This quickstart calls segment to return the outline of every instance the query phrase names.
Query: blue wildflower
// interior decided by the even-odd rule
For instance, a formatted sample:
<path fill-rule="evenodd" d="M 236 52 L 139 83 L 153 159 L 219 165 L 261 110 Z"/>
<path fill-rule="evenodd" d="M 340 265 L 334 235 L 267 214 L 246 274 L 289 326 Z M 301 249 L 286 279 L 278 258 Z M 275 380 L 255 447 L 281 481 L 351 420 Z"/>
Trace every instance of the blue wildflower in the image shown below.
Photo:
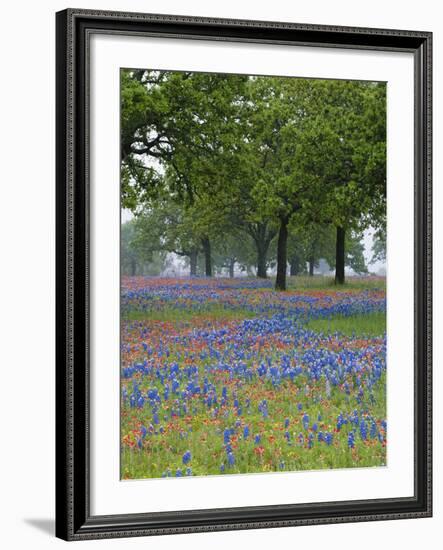
<path fill-rule="evenodd" d="M 350 448 L 354 448 L 355 446 L 355 437 L 353 432 L 351 430 L 348 435 L 348 447 Z"/>
<path fill-rule="evenodd" d="M 366 422 L 362 419 L 359 426 L 360 435 L 363 440 L 366 440 L 367 438 L 367 427 Z"/>
<path fill-rule="evenodd" d="M 182 459 L 182 461 L 185 465 L 189 463 L 191 459 L 192 456 L 190 451 L 188 450 L 183 454 Z"/>

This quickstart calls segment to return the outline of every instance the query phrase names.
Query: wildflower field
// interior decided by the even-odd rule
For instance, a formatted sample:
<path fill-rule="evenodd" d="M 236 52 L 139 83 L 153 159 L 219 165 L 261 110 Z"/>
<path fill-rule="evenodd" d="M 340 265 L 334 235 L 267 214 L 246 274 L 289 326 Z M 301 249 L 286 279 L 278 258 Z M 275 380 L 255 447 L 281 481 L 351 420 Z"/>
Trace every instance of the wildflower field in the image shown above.
<path fill-rule="evenodd" d="M 287 292 L 276 292 L 270 280 L 250 278 L 195 278 L 123 277 L 121 303 L 121 479 L 156 478 L 174 476 L 211 475 L 316 469 L 382 466 L 386 464 L 387 427 L 386 418 L 386 376 L 385 281 L 381 278 L 358 278 L 342 287 L 334 287 L 326 277 L 290 278 Z"/>

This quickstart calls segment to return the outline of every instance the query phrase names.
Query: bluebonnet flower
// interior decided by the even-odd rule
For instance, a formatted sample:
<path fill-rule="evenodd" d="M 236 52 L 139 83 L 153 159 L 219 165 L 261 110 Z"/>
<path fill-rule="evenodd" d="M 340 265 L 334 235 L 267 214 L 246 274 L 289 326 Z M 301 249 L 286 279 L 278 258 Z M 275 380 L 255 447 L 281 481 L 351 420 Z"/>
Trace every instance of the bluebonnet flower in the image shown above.
<path fill-rule="evenodd" d="M 225 470 L 225 465 L 222 463 L 220 466 L 220 471 L 222 474 Z"/>
<path fill-rule="evenodd" d="M 231 452 L 229 452 L 227 456 L 228 462 L 230 466 L 233 466 L 235 463 L 235 458 L 233 453 Z"/>
<path fill-rule="evenodd" d="M 182 471 L 181 469 L 177 469 L 175 475 L 175 477 L 182 477 L 183 475 Z"/>
<path fill-rule="evenodd" d="M 340 431 L 342 426 L 348 422 L 341 413 L 340 413 L 337 419 L 337 430 Z"/>
<path fill-rule="evenodd" d="M 182 457 L 182 461 L 185 465 L 189 463 L 192 457 L 191 453 L 188 449 L 183 455 Z"/>
<path fill-rule="evenodd" d="M 267 402 L 268 401 L 264 400 L 259 403 L 258 408 L 259 412 L 261 412 L 263 416 L 263 418 L 267 418 L 268 416 L 268 407 Z"/>
<path fill-rule="evenodd" d="M 306 412 L 303 416 L 302 421 L 304 429 L 307 430 L 309 427 L 309 416 Z"/>
<path fill-rule="evenodd" d="M 356 410 L 354 410 L 352 414 L 349 418 L 349 419 L 353 424 L 358 425 L 359 423 L 359 418 L 358 411 Z"/>
<path fill-rule="evenodd" d="M 351 430 L 348 435 L 348 447 L 350 448 L 354 448 L 355 444 L 355 437 L 353 432 Z"/>
<path fill-rule="evenodd" d="M 367 438 L 367 427 L 366 422 L 362 419 L 359 426 L 360 434 L 361 438 L 364 440 L 368 439 Z"/>
<path fill-rule="evenodd" d="M 192 459 L 181 467 L 183 476 L 191 464 L 196 467 L 196 451 L 212 455 L 213 445 L 224 448 L 216 464 L 224 463 L 227 472 L 232 473 L 238 467 L 243 470 L 243 454 L 250 445 L 260 448 L 253 452 L 261 457 L 273 427 L 283 432 L 287 445 L 279 436 L 270 438 L 269 444 L 274 452 L 273 468 L 278 470 L 292 444 L 304 455 L 312 445 L 325 454 L 327 444 L 347 447 L 349 430 L 352 430 L 351 444 L 358 448 L 362 434 L 379 446 L 384 445 L 386 424 L 371 416 L 373 393 L 380 389 L 377 383 L 386 372 L 386 338 L 356 343 L 339 335 L 315 334 L 294 319 L 306 314 L 313 318 L 328 318 L 336 314 L 349 317 L 355 314 L 386 310 L 384 293 L 336 293 L 326 296 L 305 294 L 275 296 L 270 293 L 250 295 L 249 290 L 263 287 L 250 280 L 228 281 L 224 279 L 165 282 L 148 279 L 123 283 L 122 308 L 142 311 L 171 305 L 177 312 L 194 311 L 206 313 L 207 306 L 220 300 L 225 310 L 234 311 L 239 305 L 254 314 L 253 318 L 223 325 L 204 319 L 189 331 L 179 331 L 164 324 L 154 328 L 139 320 L 123 324 L 122 352 L 123 376 L 122 403 L 129 422 L 124 424 L 124 445 L 133 446 L 133 451 L 155 453 L 148 443 L 149 438 L 171 451 L 169 444 L 177 437 L 183 444 L 182 449 L 192 448 Z M 196 422 L 195 447 L 191 447 L 188 430 L 174 419 L 192 414 L 204 423 Z M 294 409 L 281 414 L 277 393 L 291 389 Z M 342 414 L 333 418 L 335 407 L 322 408 L 323 399 L 329 399 L 332 392 L 344 402 Z M 215 425 L 219 444 L 208 438 L 208 450 L 198 448 L 200 430 L 211 432 Z M 364 407 L 358 406 L 356 416 L 350 407 L 360 397 L 365 399 Z M 258 383 L 260 387 L 251 401 L 250 385 Z M 169 457 L 173 477 L 178 465 L 174 457 Z M 165 475 L 168 458 L 166 454 L 159 464 Z M 275 339 L 277 345 L 271 349 L 265 344 L 268 338 Z M 235 466 L 231 468 L 228 459 L 229 452 L 235 456 Z M 278 444 L 286 448 L 275 458 Z M 136 409 L 141 396 L 144 400 L 143 408 Z M 247 293 L 238 292 L 239 287 L 249 289 Z M 343 433 L 335 439 L 336 427 Z M 377 450 L 370 447 L 367 451 L 377 455 Z M 265 281 L 265 288 L 271 288 L 271 281 Z M 310 421 L 303 423 L 304 412 Z M 262 459 L 262 466 L 272 464 Z M 259 403 L 258 422 L 255 417 Z M 234 438 L 240 449 L 234 448 Z M 272 424 L 266 421 L 272 415 Z"/>
<path fill-rule="evenodd" d="M 159 391 L 155 388 L 148 390 L 147 395 L 149 399 L 155 399 L 157 396 L 158 392 Z"/>

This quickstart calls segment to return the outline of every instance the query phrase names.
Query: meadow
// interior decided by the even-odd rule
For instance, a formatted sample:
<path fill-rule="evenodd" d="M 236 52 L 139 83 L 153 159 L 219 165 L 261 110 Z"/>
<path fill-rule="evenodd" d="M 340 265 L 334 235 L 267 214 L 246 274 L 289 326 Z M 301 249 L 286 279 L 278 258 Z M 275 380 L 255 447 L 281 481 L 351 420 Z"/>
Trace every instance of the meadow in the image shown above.
<path fill-rule="evenodd" d="M 121 478 L 126 479 L 170 477 L 382 466 L 386 464 L 387 427 L 386 416 L 386 298 L 384 277 L 348 278 L 347 284 L 337 287 L 326 277 L 289 277 L 287 292 L 276 292 L 270 279 L 240 278 L 195 278 L 123 277 L 121 301 Z"/>

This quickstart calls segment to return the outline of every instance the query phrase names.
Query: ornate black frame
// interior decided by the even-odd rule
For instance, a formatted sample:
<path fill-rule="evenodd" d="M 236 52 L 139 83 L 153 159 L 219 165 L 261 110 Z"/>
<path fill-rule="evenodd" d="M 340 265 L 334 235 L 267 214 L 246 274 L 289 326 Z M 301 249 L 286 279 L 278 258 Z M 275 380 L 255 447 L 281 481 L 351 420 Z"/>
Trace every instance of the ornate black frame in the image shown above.
<path fill-rule="evenodd" d="M 57 101 L 56 144 L 56 300 L 56 536 L 68 540 L 275 527 L 342 522 L 429 517 L 432 513 L 431 331 L 432 327 L 431 286 L 432 282 L 431 199 L 431 53 L 432 33 L 426 32 L 344 27 L 132 13 L 69 9 L 56 14 L 56 97 Z M 370 500 L 172 512 L 102 516 L 91 516 L 89 508 L 89 338 L 88 334 L 89 270 L 88 234 L 89 104 L 89 37 L 94 33 L 161 36 L 329 47 L 413 52 L 415 67 L 415 403 L 415 492 L 414 497 Z"/>

